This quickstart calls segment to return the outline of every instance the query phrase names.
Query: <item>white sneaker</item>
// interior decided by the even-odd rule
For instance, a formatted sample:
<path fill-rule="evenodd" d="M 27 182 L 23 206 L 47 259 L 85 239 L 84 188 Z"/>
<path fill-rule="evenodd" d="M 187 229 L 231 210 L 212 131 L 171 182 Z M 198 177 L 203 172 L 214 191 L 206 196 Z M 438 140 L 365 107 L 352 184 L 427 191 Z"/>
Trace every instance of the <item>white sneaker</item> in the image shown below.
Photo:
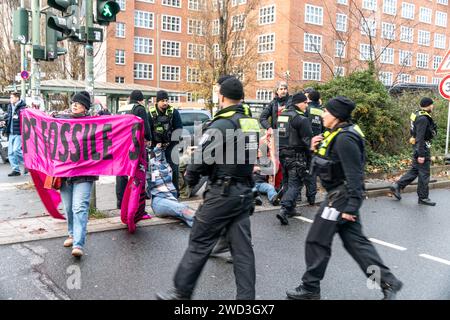
<path fill-rule="evenodd" d="M 73 237 L 68 237 L 64 242 L 64 247 L 71 247 L 73 244 Z"/>

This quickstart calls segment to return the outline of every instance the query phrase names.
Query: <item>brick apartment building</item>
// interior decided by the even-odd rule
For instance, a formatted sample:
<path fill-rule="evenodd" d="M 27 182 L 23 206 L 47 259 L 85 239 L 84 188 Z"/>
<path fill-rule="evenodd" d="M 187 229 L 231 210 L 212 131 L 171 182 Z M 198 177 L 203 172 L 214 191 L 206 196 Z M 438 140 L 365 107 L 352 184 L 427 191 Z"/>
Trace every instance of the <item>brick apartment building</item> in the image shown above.
<path fill-rule="evenodd" d="M 243 75 L 247 78 L 246 99 L 271 100 L 275 84 L 281 80 L 287 80 L 290 86 L 299 88 L 312 81 L 326 81 L 333 77 L 366 67 L 369 60 L 373 61 L 384 84 L 388 86 L 404 83 L 437 84 L 439 80 L 433 73 L 447 51 L 450 32 L 447 28 L 449 13 L 448 0 L 261 0 L 247 17 L 255 27 L 252 31 L 256 53 L 251 69 Z M 191 13 L 199 12 L 204 4 L 209 11 L 214 7 L 206 6 L 205 1 L 217 3 L 218 0 L 117 0 L 123 10 L 117 15 L 117 21 L 108 27 L 106 46 L 106 81 L 122 83 L 135 83 L 184 91 L 188 82 L 192 82 L 193 74 L 189 59 L 196 45 L 199 27 Z M 247 0 L 223 0 L 236 10 L 243 9 L 248 5 Z M 173 102 L 191 102 L 194 98 L 188 97 L 173 97 Z M 246 54 L 245 42 L 241 53 Z"/>

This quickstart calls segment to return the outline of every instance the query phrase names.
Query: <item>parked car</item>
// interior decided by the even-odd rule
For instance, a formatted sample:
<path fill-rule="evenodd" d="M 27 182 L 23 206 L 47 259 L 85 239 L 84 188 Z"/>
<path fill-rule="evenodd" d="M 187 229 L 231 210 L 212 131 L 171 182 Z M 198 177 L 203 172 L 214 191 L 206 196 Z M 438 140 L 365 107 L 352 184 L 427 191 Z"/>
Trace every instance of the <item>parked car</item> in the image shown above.
<path fill-rule="evenodd" d="M 183 126 L 183 129 L 188 130 L 191 141 L 190 142 L 191 146 L 195 145 L 194 144 L 194 127 L 196 124 L 200 125 L 211 119 L 211 115 L 209 111 L 197 109 L 179 109 L 180 114 Z M 185 135 L 183 140 L 186 140 Z"/>

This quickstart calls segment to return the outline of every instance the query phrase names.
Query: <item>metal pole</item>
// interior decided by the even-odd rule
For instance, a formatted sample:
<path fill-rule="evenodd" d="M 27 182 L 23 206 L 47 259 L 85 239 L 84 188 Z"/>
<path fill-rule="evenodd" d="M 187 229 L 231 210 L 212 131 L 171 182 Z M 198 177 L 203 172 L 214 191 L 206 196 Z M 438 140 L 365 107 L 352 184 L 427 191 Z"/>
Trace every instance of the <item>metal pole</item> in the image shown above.
<path fill-rule="evenodd" d="M 156 14 L 156 43 L 155 47 L 156 51 L 156 67 L 154 71 L 154 73 L 157 78 L 157 88 L 159 91 L 160 87 L 160 62 L 160 49 L 161 47 L 159 33 L 159 14 Z"/>
<path fill-rule="evenodd" d="M 27 70 L 26 69 L 26 63 L 25 48 L 25 44 L 21 44 L 20 46 L 21 50 L 21 71 Z M 21 97 L 25 102 L 26 92 L 26 83 L 24 79 L 22 77 L 21 82 Z M 21 0 L 20 5 L 21 9 L 25 7 L 24 0 Z"/>
<path fill-rule="evenodd" d="M 32 46 L 40 46 L 40 0 L 31 0 L 32 20 Z M 40 96 L 40 68 L 39 61 L 33 58 L 32 63 L 31 78 L 31 82 L 32 96 Z M 32 48 L 32 54 L 34 49 Z"/>

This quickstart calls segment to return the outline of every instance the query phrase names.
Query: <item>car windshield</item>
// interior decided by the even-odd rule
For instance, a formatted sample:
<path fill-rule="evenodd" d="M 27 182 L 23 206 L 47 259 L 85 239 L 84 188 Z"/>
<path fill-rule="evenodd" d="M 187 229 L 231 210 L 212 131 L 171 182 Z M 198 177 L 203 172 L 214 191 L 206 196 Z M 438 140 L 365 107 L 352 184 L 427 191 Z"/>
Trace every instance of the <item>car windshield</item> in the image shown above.
<path fill-rule="evenodd" d="M 190 126 L 194 126 L 194 123 L 197 122 L 202 122 L 202 123 L 208 120 L 209 120 L 209 118 L 206 114 L 202 113 L 191 113 L 183 112 L 182 114 L 181 112 L 181 117 L 183 125 L 183 127 Z"/>

